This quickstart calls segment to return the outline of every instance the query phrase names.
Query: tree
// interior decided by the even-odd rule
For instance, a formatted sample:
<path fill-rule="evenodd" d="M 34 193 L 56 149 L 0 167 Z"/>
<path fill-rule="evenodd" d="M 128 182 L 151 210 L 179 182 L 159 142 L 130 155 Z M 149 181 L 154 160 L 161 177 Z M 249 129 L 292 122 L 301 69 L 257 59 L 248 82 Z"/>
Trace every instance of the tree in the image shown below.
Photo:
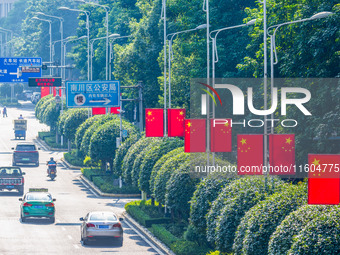
<path fill-rule="evenodd" d="M 101 115 L 96 115 L 90 118 L 86 119 L 86 121 L 81 124 L 77 129 L 75 136 L 75 141 L 76 147 L 78 151 L 83 157 L 85 156 L 80 149 L 81 149 L 81 145 L 84 135 L 86 131 L 100 116 Z"/>
<path fill-rule="evenodd" d="M 63 131 L 64 131 L 64 135 L 71 141 L 73 141 L 75 138 L 75 134 L 77 129 L 88 117 L 88 111 L 87 109 L 79 108 L 74 108 L 67 111 L 68 117 L 65 119 Z"/>

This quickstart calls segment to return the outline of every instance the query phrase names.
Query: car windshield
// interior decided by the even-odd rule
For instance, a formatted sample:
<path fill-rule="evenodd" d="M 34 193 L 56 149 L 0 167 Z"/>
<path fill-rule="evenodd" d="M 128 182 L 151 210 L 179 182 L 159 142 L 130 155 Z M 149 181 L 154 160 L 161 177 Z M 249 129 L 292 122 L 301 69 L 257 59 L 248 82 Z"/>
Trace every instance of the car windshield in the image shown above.
<path fill-rule="evenodd" d="M 114 214 L 108 213 L 95 213 L 91 214 L 91 215 L 89 220 L 92 221 L 117 221 L 117 219 Z"/>
<path fill-rule="evenodd" d="M 48 201 L 52 200 L 52 198 L 50 194 L 48 193 L 37 193 L 31 192 L 33 193 L 28 193 L 26 196 L 26 202 L 27 200 L 32 201 Z"/>
<path fill-rule="evenodd" d="M 19 151 L 35 151 L 36 149 L 35 145 L 17 145 L 16 150 Z"/>
<path fill-rule="evenodd" d="M 0 168 L 0 176 L 5 176 L 3 175 L 9 176 L 7 175 L 13 176 L 17 176 L 21 175 L 21 170 L 18 168 Z"/>

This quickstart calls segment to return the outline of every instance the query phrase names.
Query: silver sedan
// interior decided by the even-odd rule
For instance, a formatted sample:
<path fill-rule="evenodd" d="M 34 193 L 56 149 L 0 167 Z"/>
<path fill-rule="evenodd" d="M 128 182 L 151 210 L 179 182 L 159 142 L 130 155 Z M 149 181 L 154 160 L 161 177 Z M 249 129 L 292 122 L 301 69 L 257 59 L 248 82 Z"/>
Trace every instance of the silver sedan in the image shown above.
<path fill-rule="evenodd" d="M 123 244 L 123 230 L 120 221 L 122 221 L 122 218 L 118 218 L 116 214 L 112 212 L 95 212 L 91 212 L 86 215 L 85 218 L 80 218 L 80 221 L 84 221 L 81 225 L 81 240 L 84 245 L 88 245 L 89 239 L 110 238 L 114 238 L 115 241 L 118 241 L 120 246 L 124 245 Z"/>

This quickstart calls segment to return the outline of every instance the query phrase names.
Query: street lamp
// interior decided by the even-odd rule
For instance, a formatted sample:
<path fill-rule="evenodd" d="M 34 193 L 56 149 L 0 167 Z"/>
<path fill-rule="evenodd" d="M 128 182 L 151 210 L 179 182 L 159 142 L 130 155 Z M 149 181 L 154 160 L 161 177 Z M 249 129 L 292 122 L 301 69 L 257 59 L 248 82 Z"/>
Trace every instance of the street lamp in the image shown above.
<path fill-rule="evenodd" d="M 270 54 L 271 74 L 271 100 L 273 101 L 274 78 L 274 67 L 278 62 L 276 47 L 275 40 L 276 33 L 281 26 L 304 22 L 306 21 L 310 21 L 318 19 L 325 18 L 334 13 L 330 12 L 321 12 L 314 15 L 309 18 L 288 22 L 283 23 L 275 25 L 269 27 L 266 32 L 270 37 Z M 271 129 L 271 134 L 274 134 L 274 128 L 272 124 Z M 272 28 L 275 31 L 271 34 L 269 33 Z M 273 112 L 271 115 L 271 119 L 273 119 Z M 275 57 L 275 63 L 274 60 L 274 55 Z"/>
<path fill-rule="evenodd" d="M 104 8 L 106 13 L 106 46 L 106 74 L 105 79 L 108 80 L 108 63 L 109 53 L 108 53 L 109 37 L 110 37 L 108 33 L 109 26 L 108 25 L 108 14 L 110 10 L 111 9 L 107 6 L 98 4 L 99 3 L 87 2 L 83 1 L 85 0 L 75 0 L 82 3 L 87 4 Z"/>
<path fill-rule="evenodd" d="M 207 24 L 202 24 L 193 29 L 190 29 L 173 33 L 167 35 L 167 39 L 169 40 L 168 61 L 168 66 L 169 80 L 168 84 L 169 90 L 169 100 L 168 104 L 169 106 L 169 110 L 171 107 L 171 62 L 173 59 L 173 55 L 172 42 L 175 36 L 176 36 L 183 33 L 187 33 L 192 31 L 196 31 L 198 30 L 207 28 Z M 169 39 L 170 37 L 170 41 Z"/>
<path fill-rule="evenodd" d="M 49 45 L 50 51 L 50 65 L 52 62 L 52 26 L 51 28 L 52 21 L 50 20 L 42 19 L 35 16 L 31 18 L 33 19 L 31 20 L 39 20 L 44 22 L 48 22 L 49 23 L 49 27 L 50 43 L 50 47 Z M 50 75 L 52 75 L 52 68 L 50 68 Z"/>
<path fill-rule="evenodd" d="M 60 26 L 61 42 L 63 39 L 63 25 L 64 19 L 61 17 L 51 15 L 43 13 L 44 12 L 36 12 L 37 15 L 41 15 L 44 16 L 58 19 L 60 22 Z M 60 58 L 61 66 L 63 66 L 63 52 L 62 43 L 61 45 Z M 63 77 L 63 72 L 61 67 L 61 77 Z M 53 57 L 53 55 L 55 54 L 52 54 L 52 59 Z M 54 50 L 52 51 L 54 52 Z M 54 47 L 54 44 L 53 45 Z"/>
<path fill-rule="evenodd" d="M 93 45 L 95 41 L 107 38 L 112 38 L 121 36 L 118 34 L 111 34 L 110 36 L 106 37 L 107 36 L 103 37 L 95 38 L 90 41 L 90 68 L 91 72 L 90 77 L 91 82 L 93 79 L 93 55 L 94 57 L 93 52 Z M 106 66 L 108 66 L 108 63 L 107 61 Z M 108 61 L 108 58 L 107 60 Z"/>
<path fill-rule="evenodd" d="M 111 80 L 112 71 L 111 70 L 112 63 L 111 63 L 113 59 L 113 51 L 112 47 L 113 45 L 113 41 L 118 40 L 116 39 L 128 38 L 132 36 L 130 35 L 126 36 L 124 36 L 114 37 L 113 40 L 110 41 L 109 46 L 109 80 Z"/>
<path fill-rule="evenodd" d="M 88 59 L 88 68 L 87 72 L 88 80 L 90 79 L 90 41 L 90 31 L 89 18 L 90 12 L 82 10 L 77 9 L 73 9 L 66 7 L 59 7 L 58 10 L 65 10 L 77 12 L 81 12 L 85 14 L 86 16 L 86 20 L 87 38 L 87 43 L 88 47 L 87 51 Z"/>
<path fill-rule="evenodd" d="M 216 30 L 211 31 L 209 34 L 209 36 L 212 40 L 212 84 L 214 89 L 215 87 L 215 65 L 219 60 L 218 56 L 217 43 L 217 36 L 218 36 L 220 32 L 227 30 L 249 26 L 254 25 L 256 21 L 256 19 L 253 19 L 244 24 L 228 27 L 223 28 Z M 213 155 L 212 161 L 213 159 L 213 166 L 215 163 L 215 154 L 213 151 L 212 155 Z M 213 105 L 213 118 L 215 118 L 215 105 Z M 215 34 L 214 35 L 214 36 L 211 35 Z M 215 93 L 214 96 L 215 98 Z"/>
<path fill-rule="evenodd" d="M 5 31 L 5 36 L 6 44 L 5 42 L 6 47 L 6 51 L 5 53 L 7 56 L 8 48 L 7 43 L 8 45 L 7 37 L 7 33 L 10 33 L 10 42 L 13 43 L 12 41 L 13 37 L 13 31 L 8 29 L 5 29 L 0 27 L 0 30 L 3 30 L 1 31 L 0 32 Z M 13 46 L 11 43 L 11 51 L 10 49 L 9 54 L 13 55 Z"/>

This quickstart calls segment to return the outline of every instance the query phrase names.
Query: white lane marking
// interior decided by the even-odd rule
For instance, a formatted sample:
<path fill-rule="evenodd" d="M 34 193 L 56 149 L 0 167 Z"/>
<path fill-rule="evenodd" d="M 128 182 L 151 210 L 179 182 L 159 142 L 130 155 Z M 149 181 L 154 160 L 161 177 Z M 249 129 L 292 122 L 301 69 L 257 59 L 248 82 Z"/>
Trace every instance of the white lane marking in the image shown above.
<path fill-rule="evenodd" d="M 80 247 L 78 245 L 74 244 L 74 246 L 73 244 L 74 248 L 79 249 Z"/>
<path fill-rule="evenodd" d="M 66 168 L 67 168 L 67 166 L 64 162 L 60 160 L 60 164 L 64 165 L 62 166 Z"/>
<path fill-rule="evenodd" d="M 126 221 L 123 222 L 125 223 L 133 230 L 148 244 L 149 244 L 158 254 L 163 255 L 165 254 L 162 252 L 154 245 L 147 239 L 136 229 L 130 224 Z"/>
<path fill-rule="evenodd" d="M 68 235 L 67 236 L 71 241 L 73 239 L 72 236 Z"/>
<path fill-rule="evenodd" d="M 61 230 L 66 231 L 66 228 L 64 227 L 61 228 L 63 229 Z"/>
<path fill-rule="evenodd" d="M 92 188 L 87 185 L 82 179 L 78 178 L 78 179 L 90 192 L 98 198 L 99 197 L 97 193 L 96 195 L 96 192 L 93 191 Z"/>

